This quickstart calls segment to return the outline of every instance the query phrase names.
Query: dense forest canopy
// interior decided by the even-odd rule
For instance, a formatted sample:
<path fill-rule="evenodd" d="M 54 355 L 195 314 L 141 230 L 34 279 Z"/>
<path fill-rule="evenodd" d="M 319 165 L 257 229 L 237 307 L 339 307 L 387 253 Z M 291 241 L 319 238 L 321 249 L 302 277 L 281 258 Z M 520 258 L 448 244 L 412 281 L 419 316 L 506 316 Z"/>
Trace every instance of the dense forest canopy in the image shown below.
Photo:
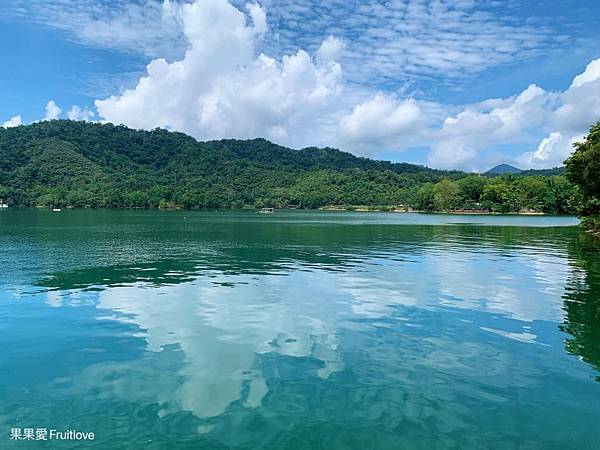
<path fill-rule="evenodd" d="M 0 199 L 13 206 L 90 207 L 119 207 L 238 208 L 250 205 L 256 206 L 315 208 L 332 205 L 354 205 L 395 207 L 401 205 L 421 210 L 437 210 L 474 209 L 505 213 L 526 210 L 553 213 L 576 213 L 582 206 L 582 194 L 558 171 L 526 171 L 522 173 L 490 177 L 458 171 L 443 171 L 406 163 L 394 163 L 363 158 L 331 148 L 309 148 L 294 150 L 273 144 L 263 139 L 199 142 L 185 134 L 158 129 L 151 131 L 132 130 L 124 126 L 63 120 L 54 120 L 0 130 Z"/>

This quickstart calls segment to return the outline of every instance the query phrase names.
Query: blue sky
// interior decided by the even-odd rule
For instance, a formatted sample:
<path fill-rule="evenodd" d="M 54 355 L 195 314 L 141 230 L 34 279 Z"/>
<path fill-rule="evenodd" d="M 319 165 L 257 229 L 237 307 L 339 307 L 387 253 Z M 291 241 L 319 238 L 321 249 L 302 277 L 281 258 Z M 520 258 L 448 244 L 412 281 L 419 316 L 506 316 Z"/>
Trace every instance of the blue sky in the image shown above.
<path fill-rule="evenodd" d="M 184 131 L 200 139 L 263 137 L 293 147 L 328 145 L 372 157 L 426 164 L 437 167 L 482 170 L 502 161 L 535 168 L 558 166 L 592 123 L 600 119 L 600 60 L 600 10 L 600 1 L 511 1 L 437 0 L 344 1 L 266 0 L 257 4 L 225 0 L 165 1 L 143 0 L 6 0 L 0 15 L 0 53 L 6 69 L 0 72 L 0 124 L 8 126 L 56 117 L 116 122 L 139 128 L 162 127 Z"/>

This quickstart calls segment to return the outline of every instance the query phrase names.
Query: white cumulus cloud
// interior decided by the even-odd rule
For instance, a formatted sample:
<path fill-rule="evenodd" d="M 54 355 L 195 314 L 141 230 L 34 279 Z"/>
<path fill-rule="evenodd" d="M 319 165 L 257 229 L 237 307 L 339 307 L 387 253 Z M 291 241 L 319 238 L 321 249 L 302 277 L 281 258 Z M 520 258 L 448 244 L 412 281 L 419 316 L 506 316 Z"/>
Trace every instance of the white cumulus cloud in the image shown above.
<path fill-rule="evenodd" d="M 574 78 L 570 88 L 577 88 L 583 86 L 584 84 L 598 80 L 600 77 L 600 58 L 589 63 L 584 72 Z"/>
<path fill-rule="evenodd" d="M 573 82 L 567 90 L 561 94 L 560 99 L 561 106 L 554 112 L 554 122 L 557 127 L 573 132 L 579 132 L 588 127 L 600 119 L 600 58 L 593 61 L 589 64 L 584 72 L 574 78 Z"/>
<path fill-rule="evenodd" d="M 67 114 L 68 119 L 78 121 L 88 121 L 93 118 L 95 114 L 86 107 L 82 108 L 77 105 L 73 105 Z"/>
<path fill-rule="evenodd" d="M 583 140 L 590 126 L 600 120 L 600 58 L 589 63 L 584 72 L 576 76 L 568 89 L 557 96 L 557 106 L 550 113 L 547 127 L 553 129 L 539 144 L 535 151 L 524 152 L 516 159 L 525 167 L 540 168 L 558 166 L 562 165 L 564 161 L 573 151 L 573 143 Z"/>
<path fill-rule="evenodd" d="M 432 150 L 428 157 L 428 163 L 433 166 L 441 168 L 453 168 L 457 167 L 475 169 L 477 158 L 480 150 L 490 145 L 515 142 L 523 138 L 524 132 L 541 126 L 548 114 L 548 107 L 554 97 L 536 85 L 530 85 L 527 89 L 515 96 L 505 99 L 497 99 L 485 101 L 468 107 L 454 116 L 450 116 L 445 119 L 440 129 L 433 133 Z"/>
<path fill-rule="evenodd" d="M 15 127 L 21 125 L 22 123 L 22 117 L 19 115 L 12 117 L 8 120 L 3 123 L 1 127 L 8 128 Z"/>
<path fill-rule="evenodd" d="M 336 61 L 340 57 L 341 53 L 345 46 L 343 42 L 333 36 L 328 36 L 321 44 L 317 52 L 317 57 L 319 61 L 325 62 Z"/>
<path fill-rule="evenodd" d="M 544 168 L 561 166 L 569 156 L 573 150 L 573 144 L 584 139 L 583 135 L 567 137 L 559 132 L 553 132 L 542 140 L 535 151 L 522 153 L 517 159 L 518 163 L 523 167 L 530 168 Z"/>
<path fill-rule="evenodd" d="M 245 15 L 225 0 L 204 0 L 188 4 L 170 6 L 177 9 L 189 47 L 183 59 L 170 63 L 163 59 L 154 59 L 147 67 L 147 74 L 139 80 L 136 87 L 116 96 L 94 102 L 100 117 L 107 121 L 124 124 L 136 128 L 149 128 L 162 127 L 184 131 L 200 139 L 209 139 L 225 137 L 244 138 L 262 136 L 291 145 L 306 139 L 306 131 L 318 126 L 319 113 L 324 113 L 331 105 L 331 100 L 340 95 L 342 83 L 341 67 L 329 58 L 337 45 L 332 39 L 327 40 L 319 57 L 315 59 L 302 50 L 277 60 L 264 54 L 256 55 L 256 45 L 265 31 L 265 12 L 256 4 L 248 6 L 253 23 L 248 23 Z"/>
<path fill-rule="evenodd" d="M 424 115 L 417 102 L 411 99 L 399 101 L 389 96 L 379 94 L 354 107 L 351 113 L 340 119 L 338 133 L 342 141 L 350 148 L 365 151 L 384 148 L 400 148 L 407 145 L 407 138 L 411 137 L 414 133 L 422 128 Z"/>
<path fill-rule="evenodd" d="M 50 100 L 47 104 L 45 108 L 45 115 L 44 120 L 55 120 L 59 118 L 62 111 L 58 106 L 53 100 Z"/>
<path fill-rule="evenodd" d="M 600 58 L 590 63 L 582 74 L 575 76 L 570 86 L 563 92 L 551 92 L 532 84 L 520 93 L 507 98 L 490 99 L 458 108 L 447 105 L 420 102 L 410 99 L 400 99 L 380 94 L 356 105 L 350 113 L 342 114 L 339 122 L 338 135 L 341 144 L 350 149 L 368 154 L 372 149 L 403 150 L 411 146 L 429 147 L 427 159 L 429 166 L 446 169 L 457 168 L 475 170 L 485 169 L 492 163 L 505 162 L 516 163 L 525 168 L 546 168 L 560 166 L 573 150 L 573 143 L 581 140 L 590 126 L 600 120 Z M 522 153 L 512 156 L 500 153 L 495 156 L 488 154 L 496 146 L 524 147 Z M 533 150 L 531 143 L 541 134 L 545 136 Z"/>

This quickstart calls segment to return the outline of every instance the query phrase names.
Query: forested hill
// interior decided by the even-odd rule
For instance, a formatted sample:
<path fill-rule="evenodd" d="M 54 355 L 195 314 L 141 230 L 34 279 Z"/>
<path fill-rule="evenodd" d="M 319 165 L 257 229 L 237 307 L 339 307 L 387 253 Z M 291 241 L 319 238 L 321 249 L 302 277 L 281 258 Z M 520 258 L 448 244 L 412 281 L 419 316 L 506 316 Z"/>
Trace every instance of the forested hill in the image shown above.
<path fill-rule="evenodd" d="M 330 148 L 307 148 L 300 150 L 294 150 L 274 144 L 264 139 L 240 140 L 226 139 L 217 141 L 199 142 L 186 134 L 159 129 L 151 131 L 135 130 L 122 126 L 64 120 L 56 120 L 42 122 L 1 131 L 3 151 L 26 147 L 36 142 L 51 139 L 59 140 L 76 146 L 78 152 L 96 162 L 100 162 L 109 169 L 115 169 L 114 162 L 126 158 L 136 164 L 151 167 L 155 170 L 166 169 L 174 157 L 180 162 L 190 163 L 199 168 L 209 169 L 210 163 L 215 165 L 240 161 L 255 165 L 300 170 L 330 169 L 337 170 L 353 169 L 374 170 L 389 170 L 399 173 L 415 173 L 422 172 L 442 174 L 448 173 L 412 164 L 387 162 L 358 157 L 346 152 Z M 460 176 L 461 172 L 454 172 L 454 176 Z"/>
<path fill-rule="evenodd" d="M 457 195 L 449 201 L 419 205 L 423 187 L 434 189 L 443 180 L 442 187 L 449 182 L 460 190 L 460 180 L 480 177 L 457 171 L 442 171 L 405 163 L 393 163 L 362 158 L 331 148 L 310 148 L 294 150 L 273 144 L 264 139 L 199 142 L 185 134 L 163 130 L 141 131 L 108 124 L 54 120 L 0 130 L 0 198 L 11 205 L 35 206 L 114 207 L 169 207 L 198 208 L 297 205 L 308 209 L 328 205 L 390 205 L 407 204 L 427 209 L 464 207 L 482 201 L 483 185 L 494 181 L 485 181 L 477 192 L 468 197 L 465 192 L 449 192 L 442 195 Z M 510 209 L 533 206 L 517 201 Z M 547 204 L 532 205 L 539 209 L 556 208 Z M 508 184 L 517 182 L 501 178 Z"/>

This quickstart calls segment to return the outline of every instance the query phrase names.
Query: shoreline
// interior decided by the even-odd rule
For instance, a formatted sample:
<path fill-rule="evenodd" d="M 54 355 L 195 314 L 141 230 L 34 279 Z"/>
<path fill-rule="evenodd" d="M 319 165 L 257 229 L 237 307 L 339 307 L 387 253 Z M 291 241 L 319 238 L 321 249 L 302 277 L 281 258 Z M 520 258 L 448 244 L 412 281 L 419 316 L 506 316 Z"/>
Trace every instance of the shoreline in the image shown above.
<path fill-rule="evenodd" d="M 504 213 L 488 211 L 466 210 L 430 211 L 399 208 L 391 206 L 370 207 L 362 205 L 360 206 L 327 206 L 316 208 L 274 208 L 274 211 L 312 211 L 335 212 L 379 213 L 410 214 L 457 215 L 488 216 L 574 216 L 567 214 L 552 214 L 541 212 L 530 211 L 524 212 L 510 212 Z M 3 211 L 33 209 L 31 210 L 46 210 L 50 212 L 61 212 L 65 210 L 124 210 L 139 211 L 143 210 L 154 211 L 246 211 L 258 212 L 262 208 L 251 208 L 247 207 L 237 208 L 196 208 L 192 209 L 178 208 L 155 208 L 133 207 L 118 207 L 96 208 L 77 207 L 69 206 L 55 207 L 41 206 L 13 206 L 1 209 Z M 600 231 L 585 230 L 590 233 L 600 237 Z"/>
<path fill-rule="evenodd" d="M 489 211 L 467 210 L 442 210 L 430 211 L 399 208 L 390 206 L 389 208 L 385 207 L 350 206 L 344 207 L 328 206 L 327 206 L 309 210 L 331 211 L 362 212 L 379 212 L 402 213 L 438 214 L 465 215 L 512 215 L 535 216 L 540 216 L 553 215 L 547 213 L 534 211 L 512 212 L 502 213 Z"/>

